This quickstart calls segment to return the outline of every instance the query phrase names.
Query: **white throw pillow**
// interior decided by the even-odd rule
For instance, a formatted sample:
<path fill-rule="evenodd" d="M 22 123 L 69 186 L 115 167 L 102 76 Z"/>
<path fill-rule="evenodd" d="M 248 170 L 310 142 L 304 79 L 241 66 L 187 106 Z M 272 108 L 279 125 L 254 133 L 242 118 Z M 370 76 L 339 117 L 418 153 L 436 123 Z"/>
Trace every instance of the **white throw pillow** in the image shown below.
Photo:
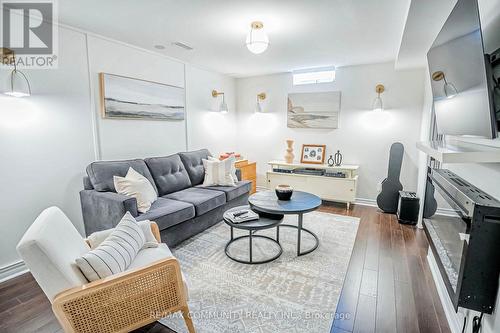
<path fill-rule="evenodd" d="M 143 248 L 153 248 L 158 247 L 158 242 L 155 237 L 151 229 L 151 225 L 152 221 L 147 220 L 137 222 L 138 226 L 140 227 L 144 234 L 145 238 L 145 243 Z M 97 247 L 112 233 L 114 229 L 109 229 L 107 230 L 99 231 L 95 232 L 88 236 L 86 240 L 90 246 L 91 249 L 95 249 Z"/>
<path fill-rule="evenodd" d="M 234 163 L 234 157 L 230 157 L 226 159 L 221 161 L 217 160 L 210 160 L 202 159 L 205 171 L 205 176 L 203 186 L 217 186 L 215 185 L 224 186 L 236 186 L 232 173 L 232 166 Z"/>
<path fill-rule="evenodd" d="M 229 158 L 232 158 L 231 171 L 231 175 L 235 183 L 236 183 L 239 181 L 236 173 L 236 169 L 235 164 L 236 160 L 234 156 L 230 156 Z M 211 156 L 210 157 L 209 155 L 208 160 L 213 161 L 218 161 L 220 160 Z"/>
<path fill-rule="evenodd" d="M 153 202 L 157 200 L 157 193 L 148 179 L 130 167 L 125 177 L 114 176 L 114 185 L 117 193 L 129 196 L 136 198 L 137 202 L 138 211 L 141 213 L 146 213 L 150 209 Z"/>
<path fill-rule="evenodd" d="M 129 212 L 127 212 L 108 237 L 96 248 L 83 255 L 82 257 L 76 259 L 76 263 L 89 282 L 94 281 L 125 271 L 130 265 L 135 258 L 137 254 L 143 247 L 146 241 L 143 231 Z"/>

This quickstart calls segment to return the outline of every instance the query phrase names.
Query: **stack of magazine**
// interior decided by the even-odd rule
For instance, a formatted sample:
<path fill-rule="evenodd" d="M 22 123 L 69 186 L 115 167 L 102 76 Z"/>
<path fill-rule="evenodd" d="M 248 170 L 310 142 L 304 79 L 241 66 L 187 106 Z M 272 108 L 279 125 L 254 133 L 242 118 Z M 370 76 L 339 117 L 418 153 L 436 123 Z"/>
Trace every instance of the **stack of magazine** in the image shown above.
<path fill-rule="evenodd" d="M 236 224 L 250 221 L 259 219 L 259 215 L 253 211 L 249 209 L 244 209 L 235 211 L 227 213 L 227 217 L 231 222 Z"/>

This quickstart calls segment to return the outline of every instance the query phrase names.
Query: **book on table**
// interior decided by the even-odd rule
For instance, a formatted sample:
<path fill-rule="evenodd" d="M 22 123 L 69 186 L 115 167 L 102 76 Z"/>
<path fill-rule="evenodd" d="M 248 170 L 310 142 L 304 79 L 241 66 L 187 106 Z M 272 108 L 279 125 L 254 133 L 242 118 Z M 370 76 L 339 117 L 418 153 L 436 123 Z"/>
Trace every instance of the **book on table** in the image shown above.
<path fill-rule="evenodd" d="M 241 223 L 259 219 L 259 215 L 253 211 L 249 209 L 243 209 L 238 211 L 230 212 L 227 217 L 233 223 Z"/>

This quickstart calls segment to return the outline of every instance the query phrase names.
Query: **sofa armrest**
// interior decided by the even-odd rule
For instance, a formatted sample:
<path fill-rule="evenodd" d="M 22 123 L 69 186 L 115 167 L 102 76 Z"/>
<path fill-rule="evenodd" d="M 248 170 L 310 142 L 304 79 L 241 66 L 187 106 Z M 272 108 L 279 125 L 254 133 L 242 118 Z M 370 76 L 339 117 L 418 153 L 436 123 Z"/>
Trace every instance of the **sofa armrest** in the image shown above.
<path fill-rule="evenodd" d="M 138 216 L 137 206 L 137 202 L 135 198 L 112 192 L 101 192 L 94 190 L 84 190 L 80 192 L 80 197 L 83 217 L 86 235 L 89 235 L 94 232 L 114 228 L 125 214 L 128 211 L 134 217 Z"/>
<path fill-rule="evenodd" d="M 185 318 L 189 311 L 180 268 L 178 261 L 174 258 L 166 258 L 143 267 L 115 275 L 61 292 L 54 298 L 52 306 L 54 313 L 66 332 L 94 333 L 99 332 L 127 332 L 146 325 L 174 312 L 181 311 Z M 186 320 L 187 325 L 192 327 L 192 321 Z"/>

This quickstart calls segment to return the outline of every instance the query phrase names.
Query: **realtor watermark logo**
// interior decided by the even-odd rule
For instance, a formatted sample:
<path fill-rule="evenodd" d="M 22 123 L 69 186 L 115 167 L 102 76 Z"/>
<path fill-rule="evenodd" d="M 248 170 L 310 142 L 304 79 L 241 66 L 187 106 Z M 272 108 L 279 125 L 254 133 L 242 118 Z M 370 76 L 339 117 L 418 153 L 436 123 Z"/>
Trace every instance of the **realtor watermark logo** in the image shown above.
<path fill-rule="evenodd" d="M 0 47 L 14 52 L 15 57 L 2 57 L 2 65 L 12 65 L 14 60 L 18 68 L 33 69 L 44 69 L 57 68 L 58 35 L 57 12 L 57 2 L 54 0 L 29 0 L 25 1 L 17 0 L 2 0 L 0 3 L 2 11 L 1 16 L 1 38 Z"/>

